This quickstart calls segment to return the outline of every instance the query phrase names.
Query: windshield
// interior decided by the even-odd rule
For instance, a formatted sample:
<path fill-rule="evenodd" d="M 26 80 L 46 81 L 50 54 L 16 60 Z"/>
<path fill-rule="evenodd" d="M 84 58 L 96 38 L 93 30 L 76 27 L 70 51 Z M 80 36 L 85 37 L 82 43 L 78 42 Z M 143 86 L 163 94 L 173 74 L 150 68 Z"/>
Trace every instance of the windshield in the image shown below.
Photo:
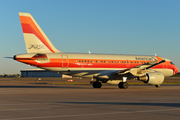
<path fill-rule="evenodd" d="M 173 65 L 175 64 L 173 62 L 169 62 Z"/>

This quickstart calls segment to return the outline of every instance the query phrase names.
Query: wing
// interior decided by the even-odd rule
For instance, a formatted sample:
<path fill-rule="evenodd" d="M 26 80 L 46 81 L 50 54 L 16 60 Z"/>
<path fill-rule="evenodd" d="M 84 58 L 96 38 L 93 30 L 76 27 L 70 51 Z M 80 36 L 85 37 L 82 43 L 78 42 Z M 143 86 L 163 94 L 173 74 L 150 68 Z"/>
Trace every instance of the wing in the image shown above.
<path fill-rule="evenodd" d="M 165 62 L 165 60 L 163 60 L 157 56 L 156 55 L 157 60 L 143 64 L 130 68 L 119 71 L 114 74 L 123 75 L 130 73 L 134 76 L 141 76 L 145 74 L 143 73 L 146 73 L 150 71 L 149 69 L 155 66 Z"/>

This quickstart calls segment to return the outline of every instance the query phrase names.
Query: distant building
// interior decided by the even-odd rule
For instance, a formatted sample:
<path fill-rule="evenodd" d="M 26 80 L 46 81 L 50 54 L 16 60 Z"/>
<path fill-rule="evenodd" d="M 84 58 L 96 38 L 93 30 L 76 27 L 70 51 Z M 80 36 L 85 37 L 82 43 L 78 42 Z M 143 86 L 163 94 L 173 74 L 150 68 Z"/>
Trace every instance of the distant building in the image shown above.
<path fill-rule="evenodd" d="M 33 78 L 33 77 L 37 78 L 38 77 L 42 78 L 45 77 L 43 78 L 47 77 L 45 78 L 54 77 L 62 77 L 62 74 L 54 73 L 56 72 L 47 71 L 43 69 L 31 69 L 27 70 L 21 70 L 21 77 L 28 77 Z"/>

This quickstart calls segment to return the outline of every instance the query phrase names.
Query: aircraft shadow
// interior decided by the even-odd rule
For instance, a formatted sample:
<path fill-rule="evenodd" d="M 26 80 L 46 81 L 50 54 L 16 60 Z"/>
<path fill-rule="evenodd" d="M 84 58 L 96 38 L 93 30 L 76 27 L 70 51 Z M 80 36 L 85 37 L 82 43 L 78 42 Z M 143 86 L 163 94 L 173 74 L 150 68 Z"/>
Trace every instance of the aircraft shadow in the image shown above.
<path fill-rule="evenodd" d="M 78 87 L 64 86 L 0 86 L 0 88 L 64 88 L 62 89 L 68 88 L 66 89 L 75 88 L 80 88 L 82 87 Z"/>
<path fill-rule="evenodd" d="M 57 103 L 61 103 L 76 104 L 83 104 L 98 105 L 132 105 L 137 106 L 135 105 L 140 106 L 157 106 L 172 107 L 180 107 L 180 103 L 133 103 L 119 102 L 59 102 Z"/>

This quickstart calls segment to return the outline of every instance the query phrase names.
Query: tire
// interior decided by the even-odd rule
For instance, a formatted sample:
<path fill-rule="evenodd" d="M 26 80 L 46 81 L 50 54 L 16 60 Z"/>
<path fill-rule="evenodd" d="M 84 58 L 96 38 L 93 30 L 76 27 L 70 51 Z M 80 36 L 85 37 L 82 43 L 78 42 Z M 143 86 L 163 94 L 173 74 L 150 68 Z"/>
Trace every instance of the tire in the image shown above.
<path fill-rule="evenodd" d="M 127 89 L 128 87 L 128 83 L 126 82 L 120 82 L 118 85 L 119 88 L 122 89 Z"/>
<path fill-rule="evenodd" d="M 93 84 L 93 88 L 101 88 L 102 84 L 99 82 L 94 82 Z"/>
<path fill-rule="evenodd" d="M 159 85 L 155 85 L 155 87 L 160 88 L 161 87 L 160 83 Z"/>

